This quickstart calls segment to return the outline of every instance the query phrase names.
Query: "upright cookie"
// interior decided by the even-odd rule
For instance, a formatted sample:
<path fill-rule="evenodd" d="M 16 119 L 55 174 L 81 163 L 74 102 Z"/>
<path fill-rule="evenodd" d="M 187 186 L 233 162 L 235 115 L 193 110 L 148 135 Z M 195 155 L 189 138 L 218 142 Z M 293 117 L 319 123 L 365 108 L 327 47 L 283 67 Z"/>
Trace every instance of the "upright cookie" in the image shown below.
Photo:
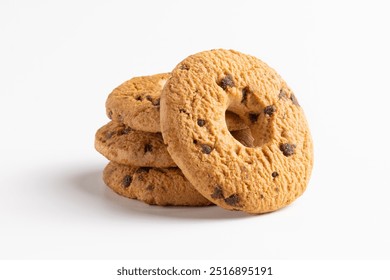
<path fill-rule="evenodd" d="M 213 204 L 200 194 L 193 187 L 178 168 L 170 168 L 166 169 L 154 168 L 136 167 L 126 166 L 110 162 L 105 168 L 103 174 L 103 179 L 107 186 L 108 186 L 117 193 L 128 198 L 137 199 L 148 204 L 168 206 L 168 205 L 177 206 L 205 206 Z"/>
<path fill-rule="evenodd" d="M 95 149 L 110 160 L 120 164 L 129 165 L 149 167 L 172 167 L 176 165 L 170 156 L 163 141 L 161 133 L 153 133 L 134 130 L 121 123 L 114 122 L 112 121 L 102 127 L 96 132 L 95 139 Z"/>
<path fill-rule="evenodd" d="M 161 124 L 164 141 L 168 144 L 168 151 L 181 170 L 196 189 L 209 200 L 226 209 L 245 211 L 251 213 L 263 213 L 276 210 L 291 203 L 305 191 L 312 170 L 313 158 L 312 142 L 308 126 L 302 109 L 292 91 L 275 71 L 257 58 L 234 51 L 224 50 L 213 50 L 192 55 L 180 63 L 172 72 L 172 76 L 165 86 L 161 98 Z M 230 110 L 241 117 L 250 129 L 254 139 L 252 147 L 247 147 L 236 141 L 226 128 L 224 116 L 226 110 Z"/>
<path fill-rule="evenodd" d="M 161 132 L 160 123 L 160 98 L 161 92 L 166 82 L 170 76 L 169 72 L 150 76 L 135 77 L 125 82 L 113 90 L 113 91 L 108 97 L 106 103 L 106 112 L 108 117 L 114 121 L 123 123 L 136 130 L 151 132 Z M 239 119 L 239 117 L 231 112 L 226 112 L 226 119 L 227 125 L 230 131 L 239 130 L 247 128 L 245 124 Z"/>

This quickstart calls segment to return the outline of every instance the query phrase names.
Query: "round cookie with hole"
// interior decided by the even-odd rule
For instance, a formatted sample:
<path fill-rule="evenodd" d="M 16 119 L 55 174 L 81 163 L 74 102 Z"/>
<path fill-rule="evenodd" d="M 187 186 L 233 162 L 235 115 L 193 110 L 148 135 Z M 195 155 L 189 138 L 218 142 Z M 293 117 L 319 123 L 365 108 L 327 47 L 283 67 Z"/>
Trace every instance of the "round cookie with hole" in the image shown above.
<path fill-rule="evenodd" d="M 163 142 L 161 133 L 153 133 L 134 130 L 121 123 L 111 121 L 98 130 L 95 135 L 95 149 L 108 159 L 117 163 L 128 165 L 151 167 L 172 167 L 177 166 L 169 154 L 166 146 Z"/>
<path fill-rule="evenodd" d="M 170 78 L 170 73 L 164 73 L 147 76 L 135 77 L 125 82 L 113 90 L 109 95 L 106 101 L 106 113 L 109 118 L 114 121 L 123 123 L 134 129 L 149 132 L 161 132 L 160 123 L 160 100 L 161 92 L 166 82 Z M 230 131 L 241 130 L 247 128 L 245 124 L 238 116 L 231 112 L 227 111 L 225 116 L 227 125 Z"/>
<path fill-rule="evenodd" d="M 177 65 L 164 88 L 161 98 L 161 124 L 163 137 L 171 156 L 187 178 L 203 196 L 225 209 L 238 210 L 256 214 L 274 211 L 290 204 L 304 192 L 309 181 L 313 163 L 313 149 L 311 136 L 304 113 L 292 91 L 278 73 L 258 58 L 235 51 L 219 49 L 203 52 L 190 56 Z M 250 129 L 253 140 L 252 145 L 244 145 L 235 140 L 226 127 L 224 116 L 227 110 L 234 112 L 243 120 Z"/>
<path fill-rule="evenodd" d="M 111 161 L 105 168 L 103 172 L 103 179 L 106 185 L 121 196 L 139 200 L 151 205 L 172 206 L 206 206 L 213 204 L 201 195 L 189 182 L 178 168 L 154 168 L 127 166 L 118 164 Z"/>

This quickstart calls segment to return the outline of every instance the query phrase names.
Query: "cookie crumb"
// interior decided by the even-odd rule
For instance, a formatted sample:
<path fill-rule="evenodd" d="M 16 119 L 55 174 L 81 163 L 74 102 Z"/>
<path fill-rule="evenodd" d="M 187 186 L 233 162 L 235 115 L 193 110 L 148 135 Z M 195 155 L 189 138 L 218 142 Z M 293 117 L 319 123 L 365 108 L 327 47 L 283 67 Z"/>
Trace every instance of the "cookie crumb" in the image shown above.
<path fill-rule="evenodd" d="M 132 176 L 128 175 L 126 175 L 123 179 L 122 184 L 123 188 L 128 188 L 130 185 L 132 181 Z"/>
<path fill-rule="evenodd" d="M 234 87 L 235 85 L 233 78 L 230 74 L 227 74 L 224 78 L 219 81 L 218 85 L 224 90 L 225 90 L 229 87 Z"/>
<path fill-rule="evenodd" d="M 212 149 L 209 145 L 203 144 L 201 146 L 202 153 L 206 154 L 210 154 L 212 150 Z"/>
<path fill-rule="evenodd" d="M 224 199 L 224 200 L 226 203 L 227 204 L 231 206 L 234 206 L 238 204 L 240 200 L 239 196 L 236 194 L 234 194 L 230 196 L 229 197 Z"/>
<path fill-rule="evenodd" d="M 295 144 L 283 143 L 285 144 L 281 144 L 279 148 L 280 148 L 280 149 L 283 153 L 283 155 L 287 157 L 292 155 L 295 154 L 295 150 L 296 146 Z"/>
<path fill-rule="evenodd" d="M 274 106 L 272 105 L 268 105 L 270 106 L 265 107 L 264 112 L 265 114 L 270 116 L 276 111 Z"/>

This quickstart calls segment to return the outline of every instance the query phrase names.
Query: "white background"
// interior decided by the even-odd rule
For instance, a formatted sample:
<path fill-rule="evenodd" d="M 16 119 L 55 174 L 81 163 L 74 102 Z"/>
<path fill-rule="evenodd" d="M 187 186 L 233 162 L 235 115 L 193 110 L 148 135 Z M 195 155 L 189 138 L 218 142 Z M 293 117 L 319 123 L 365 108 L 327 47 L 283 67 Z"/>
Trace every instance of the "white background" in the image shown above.
<path fill-rule="evenodd" d="M 388 130 L 390 55 L 389 31 L 390 21 L 386 1 L 257 1 L 81 1 L 2 1 L 0 5 L 0 119 L 1 123 L 0 170 L 0 259 L 286 259 L 390 259 L 390 253 L 390 182 L 390 138 Z M 193 53 L 214 48 L 234 49 L 259 57 L 277 70 L 294 90 L 307 116 L 312 131 L 315 147 L 315 164 L 311 181 L 305 194 L 289 207 L 271 214 L 254 216 L 213 207 L 201 208 L 170 208 L 154 207 L 120 197 L 109 190 L 102 182 L 101 175 L 107 160 L 95 151 L 93 145 L 95 131 L 107 122 L 104 105 L 107 95 L 118 85 L 131 77 L 169 71 L 184 58 Z"/>

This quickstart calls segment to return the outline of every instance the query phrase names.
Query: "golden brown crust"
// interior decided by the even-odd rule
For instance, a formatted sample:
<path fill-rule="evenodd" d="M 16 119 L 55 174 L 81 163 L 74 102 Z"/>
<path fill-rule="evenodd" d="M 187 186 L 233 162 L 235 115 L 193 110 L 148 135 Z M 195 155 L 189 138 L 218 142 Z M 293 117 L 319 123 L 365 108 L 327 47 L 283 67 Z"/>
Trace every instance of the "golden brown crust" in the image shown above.
<path fill-rule="evenodd" d="M 165 86 L 161 98 L 161 125 L 163 137 L 168 146 L 168 150 L 175 162 L 198 191 L 215 204 L 227 209 L 245 211 L 251 213 L 263 213 L 276 210 L 289 204 L 303 193 L 308 183 L 313 163 L 313 147 L 309 129 L 303 112 L 290 88 L 274 70 L 257 58 L 234 51 L 224 50 L 213 50 L 192 55 L 183 61 L 173 70 L 172 75 Z M 236 113 L 250 129 L 253 137 L 253 147 L 247 147 L 234 140 L 233 136 L 228 132 L 224 119 L 226 109 Z"/>
<path fill-rule="evenodd" d="M 213 204 L 205 198 L 198 192 L 193 187 L 178 168 L 152 168 L 128 166 L 117 164 L 111 161 L 105 168 L 103 172 L 103 179 L 107 186 L 122 196 L 139 200 L 151 205 L 174 206 L 204 206 Z"/>
<path fill-rule="evenodd" d="M 109 118 L 117 122 L 121 122 L 134 129 L 150 132 L 161 132 L 159 121 L 160 97 L 161 91 L 169 77 L 169 73 L 163 73 L 150 76 L 135 77 L 125 82 L 113 90 L 113 91 L 108 97 L 106 103 L 106 113 Z"/>
<path fill-rule="evenodd" d="M 147 76 L 135 77 L 123 83 L 111 92 L 106 101 L 106 114 L 113 121 L 122 123 L 136 130 L 151 132 L 161 132 L 160 123 L 160 98 L 163 87 L 171 75 L 168 73 Z M 244 122 L 239 119 L 239 117 L 231 112 L 226 112 L 226 119 L 227 125 L 230 131 L 239 130 L 247 128 Z"/>
<path fill-rule="evenodd" d="M 149 167 L 174 167 L 176 165 L 170 156 L 164 143 L 162 138 L 161 133 L 153 133 L 134 130 L 121 123 L 114 122 L 112 121 L 103 126 L 96 132 L 95 139 L 95 149 L 110 160 L 120 164 L 129 165 Z"/>

